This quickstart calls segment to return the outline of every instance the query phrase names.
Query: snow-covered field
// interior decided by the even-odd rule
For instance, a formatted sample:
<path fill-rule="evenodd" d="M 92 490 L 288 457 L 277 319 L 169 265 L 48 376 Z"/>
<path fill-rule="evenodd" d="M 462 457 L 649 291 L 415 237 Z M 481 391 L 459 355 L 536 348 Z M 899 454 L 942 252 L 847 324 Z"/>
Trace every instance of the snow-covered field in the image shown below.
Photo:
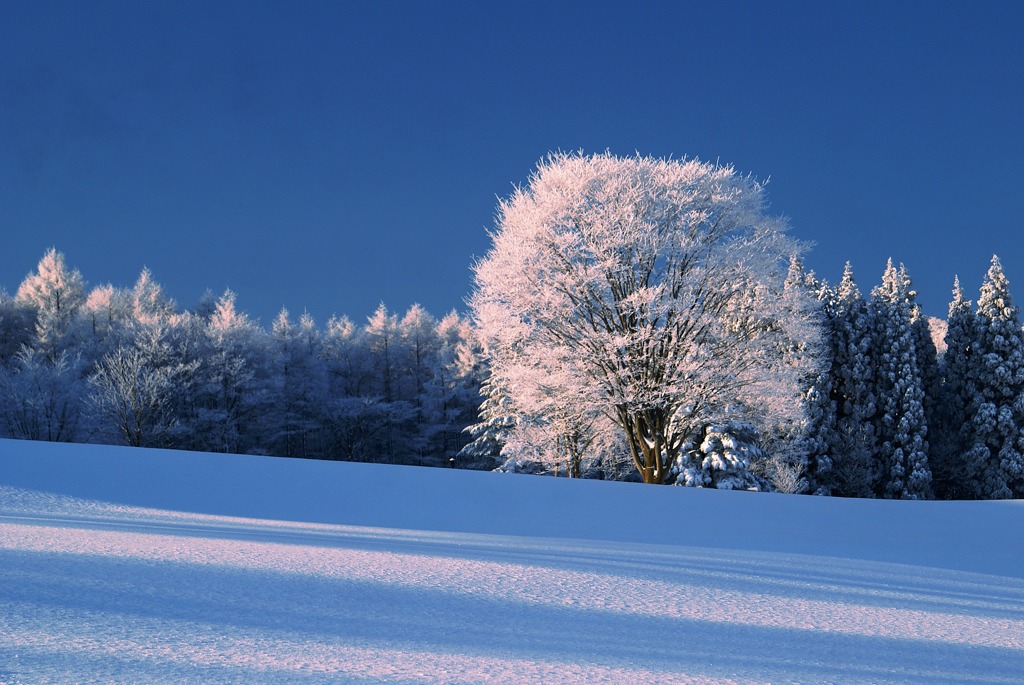
<path fill-rule="evenodd" d="M 858 501 L 715 491 L 387 466 L 0 441 L 0 684 L 27 683 L 742 683 L 831 682 L 1020 683 L 1024 677 L 1024 502 L 961 503 Z"/>

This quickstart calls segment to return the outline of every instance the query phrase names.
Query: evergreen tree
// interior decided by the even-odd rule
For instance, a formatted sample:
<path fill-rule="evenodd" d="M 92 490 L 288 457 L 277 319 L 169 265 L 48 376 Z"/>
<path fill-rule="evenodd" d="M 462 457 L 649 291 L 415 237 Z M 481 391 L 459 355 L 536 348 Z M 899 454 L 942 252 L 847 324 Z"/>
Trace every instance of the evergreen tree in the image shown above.
<path fill-rule="evenodd" d="M 411 414 L 404 441 L 404 451 L 413 464 L 441 466 L 441 455 L 433 452 L 431 442 L 432 429 L 429 423 L 428 388 L 438 369 L 441 343 L 437 330 L 437 320 L 418 304 L 413 304 L 398 323 L 399 351 L 398 368 L 398 394 L 410 407 Z"/>
<path fill-rule="evenodd" d="M 846 262 L 842 279 L 836 288 L 824 296 L 831 346 L 830 395 L 835 411 L 834 429 L 831 437 L 832 467 L 829 482 L 833 494 L 851 497 L 870 497 L 875 476 L 873 459 L 877 448 L 877 437 L 873 422 L 877 404 L 874 386 L 873 334 L 871 315 L 867 302 L 856 284 L 851 263 Z"/>
<path fill-rule="evenodd" d="M 444 317 L 437 325 L 437 333 L 440 340 L 439 358 L 435 371 L 427 385 L 424 404 L 426 413 L 431 453 L 440 458 L 441 463 L 466 467 L 467 463 L 459 463 L 458 454 L 469 441 L 464 429 L 478 420 L 477 410 L 481 403 L 482 361 L 475 333 L 469 323 L 453 311 Z"/>
<path fill-rule="evenodd" d="M 690 487 L 707 487 L 719 489 L 764 491 L 772 489 L 769 483 L 754 473 L 751 468 L 753 464 L 766 458 L 761 448 L 757 429 L 748 422 L 737 420 L 709 426 L 695 439 L 687 442 L 683 447 L 675 465 L 675 484 Z"/>
<path fill-rule="evenodd" d="M 876 425 L 878 431 L 879 451 L 876 458 L 880 478 L 876 485 L 876 494 L 887 498 L 902 499 L 923 499 L 931 496 L 931 475 L 927 457 L 928 446 L 923 387 L 913 327 L 913 305 L 909 279 L 904 268 L 897 270 L 889 260 L 881 285 L 872 291 L 871 306 L 875 328 L 875 347 L 877 363 L 876 390 L 879 401 Z"/>
<path fill-rule="evenodd" d="M 969 457 L 979 478 L 980 496 L 989 499 L 1020 497 L 1024 496 L 1024 387 L 1024 335 L 1019 318 L 1019 310 L 1012 302 L 1008 283 L 998 258 L 993 256 L 991 266 L 981 289 L 976 312 L 976 327 L 968 383 L 973 395 L 970 428 L 972 433 Z"/>
<path fill-rule="evenodd" d="M 379 385 L 373 358 L 366 341 L 365 332 L 346 317 L 334 317 L 328 323 L 323 340 L 323 353 L 327 375 L 328 399 L 325 407 L 324 448 L 328 458 L 352 461 L 372 461 L 379 457 L 377 452 L 380 434 L 387 422 L 387 406 L 376 393 Z"/>
<path fill-rule="evenodd" d="M 973 364 L 976 321 L 970 301 L 965 299 L 959 279 L 955 277 L 948 314 L 944 353 L 941 366 L 942 383 L 937 411 L 937 420 L 930 442 L 930 459 L 933 475 L 933 484 L 936 496 L 942 499 L 965 499 L 980 496 L 977 477 L 967 457 L 971 444 L 970 417 L 973 395 L 969 378 Z"/>
<path fill-rule="evenodd" d="M 364 405 L 381 423 L 377 441 L 372 449 L 375 458 L 387 463 L 412 463 L 413 448 L 409 441 L 411 424 L 415 413 L 412 403 L 402 396 L 402 385 L 401 362 L 404 352 L 398 319 L 382 303 L 368 320 L 361 338 L 370 353 L 369 358 L 373 371 L 368 396 L 375 403 Z"/>
<path fill-rule="evenodd" d="M 156 281 L 148 268 L 144 268 L 130 294 L 130 305 L 133 318 L 137 323 L 148 324 L 166 320 L 175 312 L 176 308 L 174 301 L 165 295 L 161 286 Z"/>
<path fill-rule="evenodd" d="M 938 407 L 940 399 L 942 380 L 939 368 L 938 353 L 930 328 L 928 318 L 916 301 L 917 293 L 911 288 L 911 280 L 905 266 L 901 264 L 898 275 L 906 285 L 907 299 L 910 305 L 911 334 L 913 339 L 917 364 L 923 393 L 923 403 L 925 422 L 928 427 L 929 445 L 936 432 L 934 427 L 938 425 Z"/>
<path fill-rule="evenodd" d="M 483 398 L 478 410 L 479 420 L 464 429 L 471 439 L 460 451 L 457 457 L 458 465 L 469 468 L 495 469 L 502 462 L 501 455 L 510 434 L 516 423 L 516 418 L 510 406 L 511 402 L 506 393 L 503 392 L 493 376 L 487 376 L 481 385 L 480 393 Z"/>
<path fill-rule="evenodd" d="M 76 342 L 80 347 L 79 351 L 84 359 L 95 361 L 111 351 L 121 343 L 127 334 L 127 329 L 133 324 L 131 293 L 108 285 L 103 285 L 94 288 L 90 291 L 76 318 Z"/>

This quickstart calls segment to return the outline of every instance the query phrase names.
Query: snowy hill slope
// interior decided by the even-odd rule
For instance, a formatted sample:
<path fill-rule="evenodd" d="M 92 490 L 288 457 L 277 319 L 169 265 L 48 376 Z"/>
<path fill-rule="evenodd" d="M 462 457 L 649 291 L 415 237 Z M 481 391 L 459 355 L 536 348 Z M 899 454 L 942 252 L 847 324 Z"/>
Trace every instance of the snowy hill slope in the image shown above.
<path fill-rule="evenodd" d="M 1024 502 L 879 502 L 709 491 L 498 474 L 106 447 L 0 441 L 0 684 L 58 682 L 320 682 L 364 683 L 657 682 L 1020 682 L 1024 660 Z"/>

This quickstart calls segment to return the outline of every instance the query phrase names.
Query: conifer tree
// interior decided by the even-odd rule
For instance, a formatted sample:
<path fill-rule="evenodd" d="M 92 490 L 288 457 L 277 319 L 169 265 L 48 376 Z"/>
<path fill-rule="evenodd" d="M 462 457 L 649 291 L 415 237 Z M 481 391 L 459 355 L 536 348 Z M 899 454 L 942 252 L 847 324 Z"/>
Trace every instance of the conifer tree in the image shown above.
<path fill-rule="evenodd" d="M 461 449 L 457 457 L 458 464 L 472 468 L 494 469 L 501 463 L 501 454 L 508 437 L 516 422 L 508 397 L 498 386 L 495 378 L 492 376 L 485 379 L 481 386 L 480 393 L 483 399 L 479 408 L 479 420 L 465 427 L 471 441 Z"/>
<path fill-rule="evenodd" d="M 835 407 L 835 426 L 831 441 L 833 461 L 830 482 L 833 494 L 854 497 L 867 497 L 872 495 L 871 485 L 875 479 L 873 459 L 877 448 L 877 437 L 873 423 L 877 405 L 874 384 L 874 363 L 872 352 L 874 336 L 868 304 L 855 282 L 852 265 L 847 261 L 841 281 L 827 297 L 826 306 L 831 345 L 830 395 Z"/>
<path fill-rule="evenodd" d="M 910 275 L 901 263 L 898 276 L 906 283 L 907 297 L 910 307 L 911 330 L 923 394 L 923 405 L 926 425 L 928 425 L 929 445 L 936 432 L 932 427 L 938 424 L 937 412 L 942 381 L 939 369 L 937 348 L 933 340 L 927 317 L 918 303 L 916 291 L 912 289 Z"/>
<path fill-rule="evenodd" d="M 1019 318 L 1019 309 L 1013 304 L 1008 283 L 998 257 L 994 256 L 981 290 L 976 308 L 976 327 L 968 381 L 973 392 L 971 424 L 972 437 L 969 455 L 978 475 L 981 497 L 988 499 L 1024 497 L 1024 435 L 1024 335 Z"/>
<path fill-rule="evenodd" d="M 881 285 L 872 290 L 871 307 L 875 326 L 875 346 L 877 363 L 876 390 L 879 400 L 876 427 L 878 431 L 879 451 L 876 458 L 880 478 L 876 485 L 876 495 L 895 499 L 923 499 L 931 496 L 931 475 L 927 457 L 927 426 L 924 407 L 924 393 L 913 330 L 913 305 L 909 279 L 904 268 L 897 270 L 889 259 Z"/>
<path fill-rule="evenodd" d="M 932 467 L 935 495 L 941 499 L 964 499 L 979 496 L 976 476 L 966 456 L 970 447 L 970 413 L 973 396 L 969 378 L 973 361 L 976 320 L 971 308 L 971 301 L 965 299 L 959 279 L 955 278 L 949 307 L 945 340 L 946 350 L 941 364 L 942 385 L 936 413 L 938 423 L 933 427 L 930 443 L 930 463 Z"/>

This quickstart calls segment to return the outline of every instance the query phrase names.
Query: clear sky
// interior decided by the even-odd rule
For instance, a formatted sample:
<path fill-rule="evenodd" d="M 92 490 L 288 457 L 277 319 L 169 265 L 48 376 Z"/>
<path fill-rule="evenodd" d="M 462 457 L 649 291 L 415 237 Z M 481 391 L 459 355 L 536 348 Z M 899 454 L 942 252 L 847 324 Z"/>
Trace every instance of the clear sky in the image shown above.
<path fill-rule="evenodd" d="M 1000 255 L 1017 299 L 1024 305 L 1024 220 L 1019 209 L 1024 181 L 1024 2 L 444 2 L 187 2 L 66 2 L 2 0 L 0 12 L 0 283 L 12 292 L 49 246 L 55 246 L 93 284 L 131 285 L 144 265 L 182 306 L 193 306 L 205 289 L 237 291 L 239 305 L 266 325 L 283 305 L 296 314 L 307 308 L 321 324 L 334 313 L 362 321 L 381 301 L 399 313 L 416 301 L 436 315 L 464 307 L 473 259 L 487 251 L 497 198 L 526 180 L 539 158 L 556 149 L 720 160 L 769 183 L 771 212 L 789 216 L 795 236 L 816 242 L 807 265 L 834 282 L 850 259 L 864 292 L 878 282 L 888 256 L 907 264 L 928 314 L 944 316 L 954 273 L 974 299 L 993 251 Z"/>

